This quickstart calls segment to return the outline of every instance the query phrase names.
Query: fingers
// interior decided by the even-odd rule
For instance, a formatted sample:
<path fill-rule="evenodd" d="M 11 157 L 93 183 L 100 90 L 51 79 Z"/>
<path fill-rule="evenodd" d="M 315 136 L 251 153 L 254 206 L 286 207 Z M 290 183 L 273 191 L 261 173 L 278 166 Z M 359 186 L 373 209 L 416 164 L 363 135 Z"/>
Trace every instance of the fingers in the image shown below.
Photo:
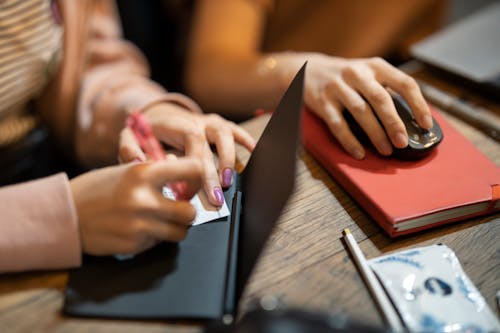
<path fill-rule="evenodd" d="M 337 130 L 334 134 L 343 146 L 351 155 L 355 156 L 355 150 L 359 153 L 357 141 L 352 141 L 342 125 L 342 121 L 332 118 L 330 114 L 341 113 L 328 105 L 328 99 L 339 102 L 352 114 L 354 118 L 366 133 L 378 151 L 384 155 L 391 155 L 393 146 L 404 149 L 408 143 L 408 136 L 404 125 L 396 110 L 395 106 L 387 89 L 388 87 L 400 94 L 409 104 L 419 125 L 424 128 L 432 128 L 432 118 L 428 107 L 415 80 L 380 58 L 352 60 L 344 60 L 341 70 L 335 75 L 328 79 L 324 89 L 326 97 L 319 107 L 324 109 L 320 112 L 332 131 Z M 382 125 L 377 122 L 377 117 Z"/>
<path fill-rule="evenodd" d="M 82 247 L 86 253 L 99 255 L 119 253 L 136 253 L 152 246 L 159 240 L 180 241 L 185 235 L 185 230 L 189 228 L 196 215 L 195 209 L 189 202 L 181 200 L 170 200 L 162 196 L 161 189 L 165 183 L 184 181 L 195 185 L 198 190 L 201 186 L 203 171 L 201 165 L 198 160 L 185 158 L 176 160 L 171 158 L 167 161 L 139 163 L 109 167 L 86 173 L 74 179 L 70 183 L 78 217 L 82 242 Z M 158 224 L 167 224 L 163 226 Z"/>
<path fill-rule="evenodd" d="M 120 132 L 119 147 L 119 161 L 122 163 L 126 163 L 134 161 L 146 161 L 146 157 L 135 138 L 133 132 L 129 128 L 125 128 Z"/>
<path fill-rule="evenodd" d="M 224 188 L 230 187 L 233 181 L 233 172 L 235 161 L 235 150 L 234 141 L 232 140 L 232 136 L 228 130 L 228 133 L 224 133 L 224 131 L 213 131 L 215 132 L 209 136 L 213 136 L 213 140 L 215 143 L 217 149 L 219 161 L 219 174 L 220 182 Z"/>
<path fill-rule="evenodd" d="M 136 218 L 130 221 L 127 227 L 128 229 L 126 233 L 120 237 L 114 237 L 114 249 L 113 253 L 128 254 L 136 254 L 148 250 L 162 241 L 175 242 L 181 242 L 186 236 L 190 225 L 184 225 L 176 223 L 172 223 L 171 221 L 148 217 L 142 217 L 140 218 Z M 103 254 L 108 254 L 103 251 L 102 250 Z"/>
<path fill-rule="evenodd" d="M 136 217 L 129 221 L 125 237 L 128 241 L 129 248 L 119 253 L 137 253 L 145 250 L 155 245 L 160 241 L 165 241 L 178 242 L 185 238 L 188 229 L 191 225 L 196 216 L 196 210 L 189 202 L 180 200 L 176 201 L 167 199 L 157 190 L 153 190 L 150 199 L 136 207 L 133 215 Z M 171 181 L 182 178 L 187 182 L 197 182 L 199 190 L 201 183 L 202 172 L 198 161 L 191 159 L 178 159 L 171 157 L 169 162 L 165 161 L 141 165 L 145 178 L 151 180 L 155 186 L 166 181 Z M 174 175 L 165 177 L 170 173 Z"/>
<path fill-rule="evenodd" d="M 235 161 L 235 147 L 232 132 L 229 127 L 222 127 L 218 128 L 208 127 L 207 130 L 207 137 L 209 141 L 214 142 L 217 150 L 219 162 L 219 180 L 223 187 L 227 187 L 231 186 L 233 179 L 233 172 Z"/>
<path fill-rule="evenodd" d="M 430 110 L 424 98 L 416 81 L 406 74 L 384 61 L 376 61 L 373 66 L 376 68 L 376 74 L 379 81 L 385 85 L 386 85 L 401 95 L 406 101 L 412 110 L 417 123 L 423 128 L 428 129 L 432 127 L 432 118 Z"/>
<path fill-rule="evenodd" d="M 211 119 L 208 124 L 207 129 L 207 137 L 209 141 L 215 143 L 219 160 L 219 173 L 220 181 L 223 187 L 227 187 L 231 186 L 233 178 L 233 172 L 235 165 L 235 159 L 236 155 L 235 142 L 239 143 L 244 146 L 247 150 L 252 151 L 255 147 L 255 140 L 244 129 L 232 122 L 224 120 L 222 117 L 215 115 L 208 115 Z"/>
<path fill-rule="evenodd" d="M 327 125 L 331 132 L 342 146 L 347 153 L 357 159 L 363 159 L 365 155 L 365 152 L 363 147 L 350 130 L 342 115 L 341 106 L 325 96 L 315 102 L 314 105 L 310 105 L 312 109 Z M 306 89 L 306 96 L 308 93 Z"/>
<path fill-rule="evenodd" d="M 200 188 L 199 182 L 194 183 L 184 180 L 182 181 L 178 181 L 166 184 L 175 195 L 175 199 L 188 201 L 192 199 L 193 196 L 197 193 Z M 171 153 L 167 153 L 165 157 L 165 161 L 175 161 L 178 159 L 176 155 Z"/>
<path fill-rule="evenodd" d="M 213 114 L 203 115 L 192 114 L 183 110 L 170 110 L 164 113 L 164 108 L 155 107 L 145 112 L 153 126 L 154 134 L 163 141 L 179 149 L 184 151 L 185 155 L 197 158 L 202 163 L 203 171 L 203 187 L 211 204 L 219 206 L 224 203 L 222 187 L 231 186 L 235 160 L 235 141 L 251 151 L 255 147 L 255 142 L 249 134 L 235 124 Z M 215 144 L 219 159 L 219 170 L 217 170 L 212 152 L 209 144 Z"/>
<path fill-rule="evenodd" d="M 245 148 L 251 151 L 255 148 L 255 141 L 245 130 L 234 123 L 224 119 L 218 115 L 212 114 L 206 116 L 207 123 L 206 128 L 206 133 L 208 141 L 215 144 L 217 150 L 219 165 L 219 176 L 221 185 L 226 188 L 232 185 L 233 172 L 235 165 L 235 159 L 236 155 L 235 142 L 242 144 Z"/>
<path fill-rule="evenodd" d="M 190 156 L 195 156 L 203 161 L 204 173 L 204 188 L 210 203 L 217 206 L 221 206 L 224 202 L 222 187 L 230 187 L 233 181 L 233 173 L 235 162 L 236 151 L 235 146 L 235 141 L 241 144 L 250 151 L 254 149 L 255 145 L 255 141 L 245 130 L 233 123 L 224 119 L 218 115 L 212 114 L 203 116 L 203 121 L 205 125 L 204 134 L 194 135 L 190 135 L 186 141 L 186 153 Z M 218 173 L 213 160 L 213 156 L 208 143 L 215 144 L 218 156 Z"/>
<path fill-rule="evenodd" d="M 370 71 L 365 67 L 351 69 L 345 72 L 345 79 L 348 84 L 365 98 L 371 106 L 372 111 L 376 112 L 388 135 L 395 147 L 402 148 L 408 144 L 408 140 L 406 130 L 402 121 L 398 115 L 391 97 L 385 88 L 378 82 Z M 354 111 L 353 115 L 360 125 L 365 131 L 379 152 L 384 155 L 390 155 L 392 152 L 392 147 L 383 130 L 378 124 L 372 112 L 361 113 Z"/>
<path fill-rule="evenodd" d="M 139 210 L 139 214 L 145 215 L 156 218 L 162 221 L 168 221 L 171 223 L 177 224 L 184 227 L 187 227 L 191 225 L 196 216 L 196 210 L 188 201 L 182 200 L 169 200 L 160 193 L 156 191 L 156 198 L 155 202 L 145 206 L 143 209 Z"/>
<path fill-rule="evenodd" d="M 137 253 L 145 250 L 155 245 L 160 241 L 165 241 L 178 242 L 185 238 L 188 229 L 191 225 L 196 216 L 196 209 L 187 201 L 179 200 L 175 201 L 166 199 L 159 191 L 154 189 L 149 200 L 136 208 L 134 215 L 137 217 L 129 224 L 128 237 L 131 248 L 126 252 L 121 253 Z M 182 180 L 182 184 L 195 184 L 196 193 L 201 186 L 202 172 L 200 164 L 196 159 L 178 159 L 170 155 L 168 160 L 159 162 L 141 165 L 144 174 L 144 178 L 151 181 L 155 187 L 162 185 L 166 182 L 170 182 Z"/>
<path fill-rule="evenodd" d="M 160 221 L 156 220 L 152 220 L 144 223 L 144 225 L 142 226 L 145 237 L 155 240 L 163 241 L 178 242 L 183 240 L 186 236 L 188 231 L 188 227 L 172 223 L 167 223 Z"/>
<path fill-rule="evenodd" d="M 389 155 L 393 152 L 391 143 L 387 137 L 386 132 L 396 147 L 404 148 L 407 144 L 407 136 L 405 127 L 398 115 L 390 96 L 386 90 L 376 82 L 359 81 L 355 83 L 360 92 L 368 101 L 370 105 L 367 104 L 364 110 L 360 112 L 360 110 L 347 108 L 359 124 L 367 134 L 371 141 L 379 152 L 383 155 Z M 377 116 L 383 125 L 383 128 L 377 120 Z M 376 117 L 373 112 L 377 113 Z"/>
<path fill-rule="evenodd" d="M 165 184 L 166 184 L 178 181 L 184 181 L 190 184 L 191 187 L 200 188 L 201 181 L 203 176 L 203 169 L 200 162 L 195 159 L 184 158 L 182 159 L 177 159 L 169 158 L 169 160 L 160 161 L 153 163 L 145 164 L 144 177 L 147 181 L 151 182 L 155 187 L 160 188 Z"/>
<path fill-rule="evenodd" d="M 243 146 L 249 151 L 251 152 L 255 148 L 256 142 L 255 140 L 249 133 L 239 126 L 231 122 L 229 122 L 230 128 L 231 126 L 233 136 L 235 141 Z"/>
<path fill-rule="evenodd" d="M 327 95 L 335 97 L 342 104 L 335 107 L 334 105 L 335 112 L 341 120 L 336 128 L 333 127 L 331 123 L 327 122 L 331 131 L 335 130 L 340 133 L 337 138 L 347 152 L 357 159 L 363 159 L 365 153 L 361 143 L 355 138 L 342 115 L 342 109 L 345 108 L 352 113 L 356 120 L 360 119 L 365 123 L 365 127 L 375 126 L 378 124 L 370 122 L 370 116 L 373 117 L 370 106 L 366 102 L 358 93 L 351 88 L 342 80 L 336 80 L 331 82 L 327 89 Z"/>
<path fill-rule="evenodd" d="M 224 202 L 224 198 L 218 175 L 215 166 L 212 153 L 205 138 L 205 135 L 192 135 L 187 138 L 185 150 L 187 155 L 195 157 L 202 163 L 203 169 L 203 186 L 205 193 L 206 193 L 210 203 L 216 206 L 221 206 Z"/>

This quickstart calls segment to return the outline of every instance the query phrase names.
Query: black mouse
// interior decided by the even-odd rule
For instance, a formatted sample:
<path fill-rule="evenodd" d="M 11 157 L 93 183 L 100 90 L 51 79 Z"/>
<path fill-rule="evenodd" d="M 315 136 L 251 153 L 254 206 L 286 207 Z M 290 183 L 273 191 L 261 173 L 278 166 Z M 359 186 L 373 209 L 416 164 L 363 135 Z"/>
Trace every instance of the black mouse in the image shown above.
<path fill-rule="evenodd" d="M 408 145 L 404 148 L 397 148 L 393 146 L 393 152 L 391 156 L 405 160 L 417 160 L 426 156 L 439 145 L 443 138 L 443 133 L 437 121 L 433 117 L 433 127 L 427 130 L 423 129 L 419 126 L 414 118 L 413 113 L 406 101 L 399 94 L 391 93 L 392 100 L 408 134 Z M 355 120 L 351 113 L 344 109 L 343 115 L 352 132 L 360 142 L 366 145 L 373 145 L 364 131 L 361 127 Z"/>

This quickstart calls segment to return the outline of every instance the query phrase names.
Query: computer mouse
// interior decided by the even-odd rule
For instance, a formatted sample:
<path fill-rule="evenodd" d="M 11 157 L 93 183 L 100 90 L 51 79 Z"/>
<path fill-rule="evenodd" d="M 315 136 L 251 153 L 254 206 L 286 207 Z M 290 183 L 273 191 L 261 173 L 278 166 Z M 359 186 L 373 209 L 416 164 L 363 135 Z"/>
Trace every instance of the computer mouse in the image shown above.
<path fill-rule="evenodd" d="M 393 152 L 391 156 L 405 160 L 417 160 L 426 156 L 436 148 L 443 139 L 443 133 L 437 121 L 433 118 L 433 127 L 427 130 L 420 128 L 414 117 L 411 109 L 403 97 L 395 93 L 391 93 L 392 100 L 408 134 L 408 145 L 404 148 L 397 148 L 393 146 Z M 362 144 L 373 146 L 367 135 L 361 127 L 355 120 L 351 113 L 344 109 L 344 117 L 352 132 Z M 380 125 L 384 128 L 382 124 Z"/>

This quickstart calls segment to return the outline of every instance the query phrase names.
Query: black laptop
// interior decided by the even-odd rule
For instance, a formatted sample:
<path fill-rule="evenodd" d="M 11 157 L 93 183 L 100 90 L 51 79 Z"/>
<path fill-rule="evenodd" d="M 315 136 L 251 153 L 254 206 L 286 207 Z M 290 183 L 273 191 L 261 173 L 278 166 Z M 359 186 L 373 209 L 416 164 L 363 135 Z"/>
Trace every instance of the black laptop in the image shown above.
<path fill-rule="evenodd" d="M 296 152 L 299 141 L 300 123 L 305 64 L 295 77 L 272 116 L 258 142 L 243 172 L 236 176 L 232 187 L 225 191 L 225 198 L 230 208 L 230 216 L 190 228 L 185 240 L 177 244 L 165 243 L 127 260 L 120 260 L 114 257 L 97 257 L 85 256 L 82 267 L 70 271 L 63 309 L 65 314 L 74 316 L 149 319 L 200 319 L 217 320 L 227 316 L 234 317 L 247 280 L 293 189 L 296 164 Z"/>

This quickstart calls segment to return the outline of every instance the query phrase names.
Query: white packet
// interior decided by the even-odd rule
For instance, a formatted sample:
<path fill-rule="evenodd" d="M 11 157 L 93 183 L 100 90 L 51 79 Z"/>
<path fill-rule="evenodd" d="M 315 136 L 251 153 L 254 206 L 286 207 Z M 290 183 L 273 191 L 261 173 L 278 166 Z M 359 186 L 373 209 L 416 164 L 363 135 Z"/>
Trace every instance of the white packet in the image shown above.
<path fill-rule="evenodd" d="M 500 332 L 500 323 L 489 307 L 482 296 L 462 269 L 458 259 L 453 251 L 445 245 L 432 245 L 386 255 L 369 260 L 369 265 L 378 277 L 402 318 L 409 331 L 416 332 L 465 332 L 469 333 L 490 332 Z"/>

